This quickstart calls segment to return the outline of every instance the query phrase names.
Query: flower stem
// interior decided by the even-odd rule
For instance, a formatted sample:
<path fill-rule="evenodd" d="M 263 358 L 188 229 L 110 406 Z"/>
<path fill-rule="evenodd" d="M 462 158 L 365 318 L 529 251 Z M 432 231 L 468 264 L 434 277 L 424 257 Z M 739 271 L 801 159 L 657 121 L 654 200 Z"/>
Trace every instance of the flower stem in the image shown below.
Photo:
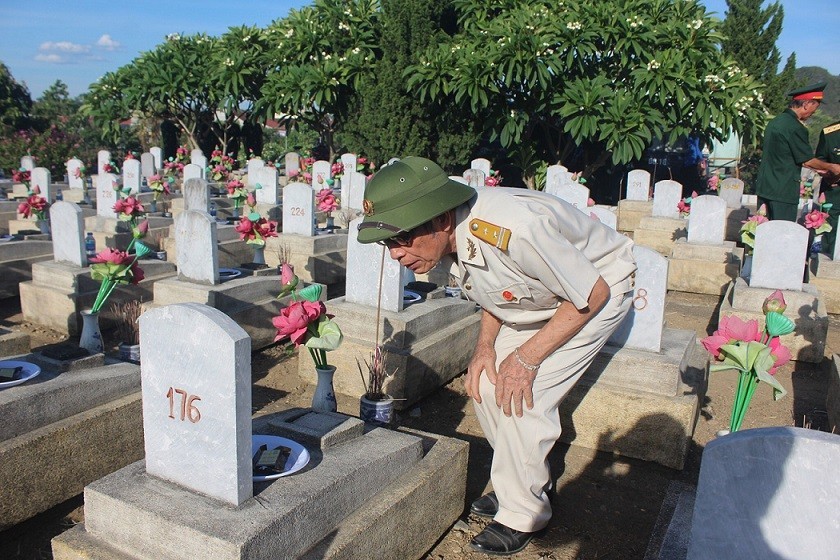
<path fill-rule="evenodd" d="M 743 371 L 739 371 L 738 384 L 731 412 L 729 428 L 732 433 L 736 431 L 735 427 L 738 411 L 739 404 L 741 399 L 741 395 L 745 374 Z"/>
<path fill-rule="evenodd" d="M 752 373 L 750 373 L 750 377 L 747 383 L 747 390 L 745 391 L 744 402 L 741 408 L 739 416 L 735 427 L 735 431 L 740 430 L 746 412 L 748 408 L 755 390 L 758 385 L 759 381 L 758 377 Z"/>

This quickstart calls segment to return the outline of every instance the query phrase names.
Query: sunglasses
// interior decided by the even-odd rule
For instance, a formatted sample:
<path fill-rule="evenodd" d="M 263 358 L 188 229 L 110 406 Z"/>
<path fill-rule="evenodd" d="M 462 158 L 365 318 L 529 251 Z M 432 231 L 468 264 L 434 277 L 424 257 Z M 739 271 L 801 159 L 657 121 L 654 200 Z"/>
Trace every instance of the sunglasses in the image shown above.
<path fill-rule="evenodd" d="M 420 231 L 423 226 L 422 225 L 407 231 L 403 231 L 396 235 L 387 239 L 378 241 L 376 243 L 382 246 L 384 246 L 390 249 L 410 246 L 412 243 L 414 238 Z"/>

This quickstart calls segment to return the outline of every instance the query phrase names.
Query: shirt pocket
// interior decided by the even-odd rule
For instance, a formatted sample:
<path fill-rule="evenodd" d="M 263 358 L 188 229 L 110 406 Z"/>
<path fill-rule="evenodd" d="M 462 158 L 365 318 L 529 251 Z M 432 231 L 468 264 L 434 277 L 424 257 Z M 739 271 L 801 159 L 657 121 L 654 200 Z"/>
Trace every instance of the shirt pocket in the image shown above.
<path fill-rule="evenodd" d="M 503 308 L 520 307 L 531 299 L 531 292 L 529 286 L 523 282 L 512 282 L 501 287 L 487 291 L 487 296 L 494 306 Z"/>

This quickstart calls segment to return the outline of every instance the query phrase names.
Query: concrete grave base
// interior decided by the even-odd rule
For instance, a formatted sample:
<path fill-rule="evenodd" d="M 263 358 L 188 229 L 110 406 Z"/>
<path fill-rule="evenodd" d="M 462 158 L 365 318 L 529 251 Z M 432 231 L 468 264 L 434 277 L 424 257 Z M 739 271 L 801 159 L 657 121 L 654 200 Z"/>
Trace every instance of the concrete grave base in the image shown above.
<path fill-rule="evenodd" d="M 9 222 L 12 220 L 16 220 L 18 215 L 17 213 L 18 203 L 17 201 L 2 200 L 0 203 L 0 234 L 9 234 Z"/>
<path fill-rule="evenodd" d="M 252 351 L 265 347 L 273 343 L 276 333 L 271 320 L 291 299 L 289 295 L 280 300 L 276 299 L 280 289 L 279 279 L 275 268 L 273 275 L 240 277 L 215 285 L 200 284 L 174 278 L 168 278 L 157 283 L 154 289 L 154 307 L 180 303 L 194 302 L 205 304 L 221 311 L 236 321 L 251 337 Z M 321 298 L 327 297 L 325 292 Z"/>
<path fill-rule="evenodd" d="M 736 247 L 734 242 L 727 241 L 720 245 L 705 245 L 688 243 L 685 239 L 678 239 L 674 245 L 668 264 L 668 277 L 667 286 L 669 290 L 716 295 L 723 295 L 731 282 L 739 273 L 743 256 L 743 249 Z"/>
<path fill-rule="evenodd" d="M 785 315 L 795 323 L 795 331 L 781 337 L 781 342 L 791 350 L 792 360 L 816 363 L 821 362 L 824 357 L 829 321 L 825 305 L 816 286 L 809 284 L 803 284 L 803 291 L 782 290 L 787 306 Z M 760 329 L 764 326 L 763 302 L 774 290 L 766 288 L 751 288 L 744 279 L 739 277 L 729 287 L 721 304 L 719 316 L 735 315 L 745 320 L 758 319 Z"/>
<path fill-rule="evenodd" d="M 295 273 L 304 282 L 316 282 L 330 286 L 344 281 L 346 276 L 346 264 L 348 235 L 344 229 L 343 233 L 321 234 L 312 237 L 289 234 L 279 234 L 277 238 L 271 238 L 267 240 L 266 249 L 266 261 L 269 266 L 276 266 L 280 264 L 278 253 L 282 248 L 288 248 L 290 252 L 290 262 L 295 268 Z"/>
<path fill-rule="evenodd" d="M 676 469 L 682 469 L 689 444 L 694 432 L 701 398 L 705 391 L 708 361 L 696 345 L 696 334 L 692 331 L 666 328 L 663 333 L 661 353 L 606 346 L 560 406 L 561 423 L 563 427 L 562 441 L 575 445 L 654 462 Z"/>
<path fill-rule="evenodd" d="M 339 437 L 321 450 L 309 444 L 312 460 L 307 468 L 289 477 L 256 485 L 255 496 L 237 509 L 222 506 L 217 502 L 147 475 L 140 461 L 89 485 L 85 491 L 85 523 L 53 539 L 53 555 L 56 560 L 108 558 L 113 559 L 192 559 L 196 558 L 233 559 L 294 558 L 321 559 L 420 558 L 461 514 L 464 502 L 468 443 L 421 432 L 397 432 L 376 427 L 356 436 L 359 420 L 339 415 L 315 415 L 322 418 L 305 418 L 310 433 L 314 425 L 326 432 L 353 431 L 355 436 L 345 440 Z M 271 415 L 254 420 L 254 433 L 272 434 Z"/>
<path fill-rule="evenodd" d="M 654 217 L 650 216 L 641 219 L 639 225 L 634 232 L 633 240 L 636 244 L 645 246 L 653 249 L 667 257 L 670 256 L 676 241 L 687 236 L 687 219 L 677 218 Z"/>
<path fill-rule="evenodd" d="M 386 393 L 395 399 L 395 408 L 403 410 L 443 385 L 466 369 L 473 352 L 479 329 L 480 316 L 474 303 L 454 298 L 438 298 L 425 300 L 411 305 L 399 313 L 382 311 L 379 340 L 387 354 L 386 363 L 387 370 L 396 372 L 385 384 Z M 376 340 L 376 309 L 346 302 L 343 297 L 328 301 L 327 311 L 334 315 L 344 334 L 342 345 L 327 355 L 329 363 L 337 367 L 334 379 L 334 386 L 337 392 L 357 397 L 366 392 L 356 362 L 361 363 L 366 379 L 367 375 L 363 360 L 369 362 Z M 304 349 L 300 354 L 298 375 L 309 383 L 316 383 L 314 364 Z"/>
<path fill-rule="evenodd" d="M 28 320 L 73 335 L 80 334 L 82 323 L 79 312 L 92 306 L 101 284 L 91 278 L 90 268 L 52 261 L 46 261 L 33 264 L 32 281 L 20 283 L 20 298 L 23 315 Z M 145 274 L 145 279 L 136 285 L 118 285 L 103 308 L 100 317 L 100 325 L 105 326 L 112 320 L 110 308 L 113 303 L 135 300 L 151 301 L 154 284 L 160 280 L 174 276 L 176 267 L 170 263 L 149 259 L 143 259 L 139 263 Z"/>
<path fill-rule="evenodd" d="M 142 413 L 139 389 L 140 371 L 137 365 L 121 363 L 103 367 L 60 374 L 45 371 L 31 382 L 0 391 L 0 415 L 4 420 L 0 426 L 0 531 L 21 522 L 80 493 L 85 485 L 143 456 Z"/>
<path fill-rule="evenodd" d="M 9 233 L 13 235 L 33 232 L 40 233 L 40 229 L 37 223 L 34 219 L 13 219 L 8 222 Z"/>
<path fill-rule="evenodd" d="M 837 353 L 832 356 L 832 363 L 829 375 L 829 380 L 826 401 L 826 406 L 829 422 L 829 431 L 836 434 L 840 434 L 840 367 L 838 367 L 838 361 L 840 358 Z"/>
<path fill-rule="evenodd" d="M 217 252 L 220 268 L 239 268 L 243 263 L 253 262 L 254 252 L 253 246 L 241 241 L 239 233 L 235 230 L 235 226 L 231 224 L 217 223 Z M 177 244 L 175 238 L 174 223 L 169 229 L 168 237 L 164 241 L 164 247 L 168 254 L 167 260 L 177 265 Z M 267 263 L 271 256 L 270 251 L 265 251 Z"/>
<path fill-rule="evenodd" d="M 651 216 L 653 204 L 652 201 L 622 200 L 618 201 L 617 220 L 617 230 L 621 232 L 633 232 L 638 228 L 642 218 Z"/>
<path fill-rule="evenodd" d="M 828 255 L 823 254 L 819 254 L 809 260 L 810 274 L 809 283 L 817 287 L 821 295 L 828 313 L 835 314 L 840 313 L 840 262 L 833 261 Z"/>
<path fill-rule="evenodd" d="M 127 248 L 132 238 L 131 230 L 127 221 L 118 220 L 115 213 L 115 218 L 110 218 L 96 215 L 85 218 L 84 222 L 85 232 L 91 232 L 95 240 L 97 252 L 101 251 L 107 247 L 116 248 L 123 250 Z M 173 222 L 172 218 L 164 218 L 156 216 L 148 216 L 149 228 L 146 240 L 150 240 L 158 236 L 164 237 L 169 235 L 169 229 Z"/>
<path fill-rule="evenodd" d="M 78 204 L 83 203 L 85 198 L 84 189 L 72 189 L 68 188 L 62 190 L 63 201 L 72 202 Z"/>
<path fill-rule="evenodd" d="M 26 354 L 30 351 L 30 338 L 28 334 L 11 331 L 0 327 L 0 358 Z"/>
<path fill-rule="evenodd" d="M 0 243 L 0 269 L 2 273 L 0 277 L 0 298 L 13 297 L 19 295 L 19 283 L 32 280 L 32 268 L 34 264 L 53 259 L 52 242 L 46 241 L 25 240 L 27 241 L 7 241 Z"/>

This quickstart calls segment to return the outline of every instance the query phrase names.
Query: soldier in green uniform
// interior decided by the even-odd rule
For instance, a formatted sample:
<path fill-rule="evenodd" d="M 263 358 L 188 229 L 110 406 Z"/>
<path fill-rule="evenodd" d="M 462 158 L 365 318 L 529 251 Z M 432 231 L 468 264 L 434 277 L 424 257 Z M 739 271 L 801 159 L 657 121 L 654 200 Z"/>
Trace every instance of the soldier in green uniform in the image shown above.
<path fill-rule="evenodd" d="M 768 213 L 768 218 L 792 221 L 796 221 L 800 189 L 801 166 L 807 167 L 822 174 L 826 172 L 837 174 L 840 170 L 840 165 L 828 163 L 815 158 L 809 143 L 807 129 L 803 123 L 814 114 L 821 102 L 826 83 L 821 82 L 787 93 L 792 98 L 788 108 L 768 123 L 765 132 L 762 159 L 759 169 L 756 190 L 759 200 L 759 206 L 765 203 Z"/>
<path fill-rule="evenodd" d="M 829 255 L 833 255 L 838 226 L 838 217 L 840 217 L 840 179 L 835 176 L 824 176 L 821 182 L 821 191 L 826 195 L 826 202 L 831 203 L 832 207 L 828 210 L 829 216 L 829 222 L 833 230 L 823 235 L 823 251 Z M 820 134 L 816 152 L 816 157 L 828 163 L 840 164 L 840 120 L 823 129 Z"/>

